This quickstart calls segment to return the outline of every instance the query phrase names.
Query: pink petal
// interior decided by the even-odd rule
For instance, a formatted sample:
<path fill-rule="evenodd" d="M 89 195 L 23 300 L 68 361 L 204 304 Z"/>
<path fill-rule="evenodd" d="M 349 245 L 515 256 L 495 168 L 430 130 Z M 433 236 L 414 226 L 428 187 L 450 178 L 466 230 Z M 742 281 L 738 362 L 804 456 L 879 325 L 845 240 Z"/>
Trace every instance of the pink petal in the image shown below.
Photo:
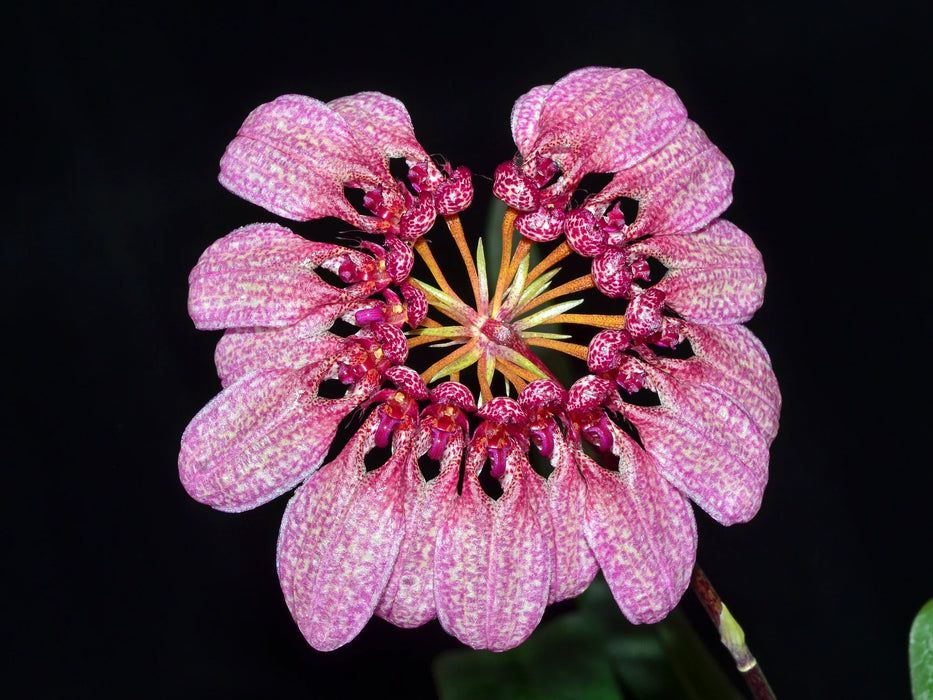
<path fill-rule="evenodd" d="M 402 102 L 395 98 L 378 92 L 362 92 L 330 101 L 327 106 L 339 114 L 359 140 L 363 138 L 389 158 L 403 157 L 411 165 L 424 162 L 430 163 L 430 158 L 416 138 L 410 116 Z"/>
<path fill-rule="evenodd" d="M 704 229 L 692 234 L 651 237 L 630 247 L 629 252 L 656 258 L 669 269 L 655 287 L 665 292 L 667 305 L 687 320 L 703 324 L 720 325 L 740 323 L 749 320 L 762 303 L 766 277 L 760 253 L 747 235 L 730 222 L 718 219 Z"/>
<path fill-rule="evenodd" d="M 732 200 L 731 189 L 734 171 L 730 163 L 694 122 L 688 120 L 682 130 L 663 148 L 630 168 L 618 172 L 607 186 L 591 200 L 590 204 L 603 203 L 607 205 L 618 197 L 629 197 L 638 200 L 639 208 L 637 217 L 626 232 L 627 240 L 633 240 L 648 234 L 660 235 L 694 231 L 705 226 L 728 207 Z"/>
<path fill-rule="evenodd" d="M 179 472 L 183 486 L 194 499 L 222 511 L 237 512 L 252 509 L 286 492 L 306 478 L 323 461 L 340 421 L 376 389 L 374 381 L 362 380 L 342 399 L 317 398 L 317 388 L 323 380 L 334 376 L 335 361 L 326 361 L 297 370 L 279 369 L 262 371 L 244 378 L 222 391 L 199 412 L 184 431 L 179 458 Z"/>
<path fill-rule="evenodd" d="M 740 405 L 753 420 L 764 438 L 769 444 L 777 434 L 781 404 L 781 395 L 768 355 L 760 341 L 745 326 L 702 326 L 684 322 L 681 328 L 692 344 L 695 356 L 686 360 L 659 357 L 653 362 L 679 381 L 705 385 L 721 392 Z"/>
<path fill-rule="evenodd" d="M 329 651 L 344 645 L 355 637 L 370 619 L 391 572 L 405 528 L 404 495 L 402 487 L 405 473 L 413 468 L 412 435 L 414 428 L 397 430 L 393 443 L 393 456 L 382 466 L 367 473 L 364 457 L 374 446 L 373 436 L 380 417 L 375 412 L 336 459 L 316 472 L 291 500 L 284 516 L 277 549 L 277 567 L 286 603 L 308 643 L 318 650 Z"/>
<path fill-rule="evenodd" d="M 221 161 L 220 183 L 232 192 L 281 216 L 301 221 L 333 216 L 365 229 L 371 228 L 365 222 L 373 217 L 361 217 L 346 200 L 343 190 L 345 184 L 351 182 L 357 187 L 376 190 L 379 186 L 394 187 L 394 182 L 381 153 L 356 138 L 342 116 L 320 101 L 300 95 L 284 95 L 253 110 L 238 131 L 238 136 L 229 144 Z"/>
<path fill-rule="evenodd" d="M 369 295 L 375 289 L 370 282 L 343 289 L 330 285 L 315 273 L 314 269 L 348 257 L 360 261 L 366 260 L 365 254 L 328 244 L 309 241 L 283 227 L 273 224 L 254 224 L 235 231 L 212 244 L 203 254 L 189 276 L 189 313 L 198 329 L 209 330 L 234 327 L 283 326 L 297 322 L 324 304 L 346 303 Z"/>
<path fill-rule="evenodd" d="M 531 153 L 538 134 L 538 123 L 545 100 L 552 87 L 551 85 L 542 85 L 534 88 L 517 99 L 511 113 L 511 128 L 515 143 L 523 157 L 527 158 Z"/>
<path fill-rule="evenodd" d="M 633 623 L 654 623 L 664 618 L 676 605 L 687 588 L 695 561 L 697 541 L 696 524 L 691 506 L 679 491 L 661 477 L 652 459 L 620 429 L 610 423 L 613 434 L 613 453 L 619 458 L 618 470 L 603 469 L 578 448 L 572 448 L 586 482 L 585 528 L 588 539 L 620 610 Z"/>
<path fill-rule="evenodd" d="M 725 525 L 748 521 L 758 510 L 768 477 L 768 444 L 755 423 L 740 405 L 724 394 L 708 386 L 680 382 L 663 371 L 645 363 L 644 367 L 661 402 L 661 406 L 645 407 L 625 404 L 624 415 L 635 426 L 646 451 L 654 457 L 661 475 L 682 491 L 715 519 Z"/>
<path fill-rule="evenodd" d="M 551 572 L 548 548 L 528 492 L 525 475 L 514 461 L 518 451 L 513 449 L 508 456 L 512 476 L 498 500 L 493 500 L 483 492 L 476 473 L 486 458 L 483 450 L 469 450 L 466 462 L 462 493 L 449 508 L 438 535 L 435 563 L 435 595 L 438 619 L 446 631 L 473 648 L 500 651 L 515 647 L 527 638 L 540 621 L 547 603 Z"/>
<path fill-rule="evenodd" d="M 296 369 L 319 362 L 337 353 L 343 346 L 345 339 L 321 329 L 330 327 L 343 307 L 336 305 L 322 306 L 294 325 L 283 328 L 237 328 L 228 330 L 221 338 L 216 348 L 214 359 L 224 389 L 252 372 L 270 369 Z"/>
<path fill-rule="evenodd" d="M 434 568 L 437 534 L 449 506 L 457 497 L 457 487 L 463 448 L 463 436 L 458 434 L 451 438 L 441 458 L 440 473 L 427 483 L 416 464 L 409 470 L 405 487 L 407 520 L 406 531 L 392 572 L 376 611 L 377 615 L 400 627 L 411 628 L 422 625 L 436 616 L 434 593 Z M 429 445 L 425 441 L 424 450 Z"/>
<path fill-rule="evenodd" d="M 550 457 L 554 470 L 547 479 L 547 492 L 550 518 L 554 537 L 555 560 L 549 598 L 549 603 L 575 597 L 583 592 L 593 580 L 598 569 L 597 561 L 586 539 L 583 516 L 586 496 L 586 485 L 577 466 L 572 453 L 560 432 L 554 430 L 554 451 Z"/>
<path fill-rule="evenodd" d="M 572 72 L 553 85 L 545 97 L 536 126 L 537 134 L 532 148 L 524 154 L 526 161 L 537 155 L 554 159 L 563 169 L 562 180 L 555 185 L 562 193 L 571 190 L 587 172 L 614 172 L 631 166 L 660 148 L 681 129 L 686 119 L 686 111 L 672 89 L 640 70 L 632 69 L 625 70 L 591 67 Z M 518 126 L 516 141 L 528 142 L 529 121 L 513 121 L 513 136 Z"/>

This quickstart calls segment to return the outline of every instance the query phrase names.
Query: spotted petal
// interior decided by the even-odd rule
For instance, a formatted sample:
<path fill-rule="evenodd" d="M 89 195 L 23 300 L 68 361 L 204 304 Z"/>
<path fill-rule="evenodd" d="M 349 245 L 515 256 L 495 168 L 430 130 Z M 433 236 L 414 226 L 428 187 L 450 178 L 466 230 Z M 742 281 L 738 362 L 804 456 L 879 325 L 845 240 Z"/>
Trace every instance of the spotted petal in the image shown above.
<path fill-rule="evenodd" d="M 646 451 L 654 457 L 661 475 L 682 491 L 715 519 L 725 525 L 748 521 L 758 510 L 768 476 L 768 442 L 745 410 L 727 395 L 710 386 L 682 382 L 645 362 L 643 366 L 660 400 L 660 406 L 647 407 L 625 404 L 624 415 L 636 428 Z"/>
<path fill-rule="evenodd" d="M 326 282 L 314 271 L 320 266 L 336 271 L 342 261 L 349 260 L 359 264 L 374 264 L 366 254 L 330 244 L 309 241 L 283 227 L 273 224 L 254 224 L 234 231 L 210 246 L 202 255 L 189 276 L 189 313 L 198 329 L 209 330 L 224 328 L 265 326 L 278 327 L 292 324 L 307 316 L 325 304 L 345 304 L 370 295 L 374 290 L 374 284 L 368 281 L 343 290 Z"/>
<path fill-rule="evenodd" d="M 368 190 L 384 188 L 393 193 L 396 186 L 382 154 L 356 135 L 341 115 L 323 102 L 302 95 L 284 95 L 253 110 L 239 129 L 237 137 L 229 144 L 221 161 L 220 183 L 232 192 L 281 216 L 301 221 L 331 216 L 339 218 L 365 230 L 374 231 L 384 228 L 378 218 L 358 215 L 344 195 L 344 185 Z"/>
<path fill-rule="evenodd" d="M 683 332 L 691 342 L 695 356 L 688 359 L 656 357 L 654 363 L 668 372 L 679 381 L 705 385 L 721 392 L 740 405 L 750 416 L 767 442 L 771 442 L 777 434 L 781 404 L 781 395 L 768 355 L 761 342 L 745 326 L 706 326 L 682 323 Z"/>
<path fill-rule="evenodd" d="M 320 317 L 316 314 L 291 326 L 277 329 L 273 328 L 229 329 L 221 338 L 215 350 L 214 359 L 223 388 L 227 387 L 249 374 L 262 370 L 273 369 L 297 369 L 323 360 L 337 353 L 345 343 L 345 339 L 319 328 Z M 335 305 L 322 306 L 320 310 L 333 310 Z"/>
<path fill-rule="evenodd" d="M 435 594 L 438 618 L 444 629 L 472 648 L 501 651 L 515 647 L 527 638 L 540 621 L 547 603 L 551 573 L 548 548 L 532 503 L 528 497 L 524 472 L 516 462 L 518 450 L 509 450 L 506 471 L 512 476 L 503 483 L 503 494 L 495 501 L 485 494 L 476 475 L 486 458 L 484 450 L 470 449 L 466 461 L 462 494 L 450 507 L 439 532 L 435 565 Z"/>
<path fill-rule="evenodd" d="M 603 209 L 619 196 L 638 200 L 638 215 L 625 232 L 625 238 L 632 240 L 651 234 L 662 235 L 694 231 L 705 226 L 728 207 L 732 199 L 731 188 L 734 172 L 730 163 L 694 122 L 688 120 L 682 130 L 660 150 L 631 167 L 617 172 L 610 183 L 588 202 L 588 207 L 602 205 Z"/>
<path fill-rule="evenodd" d="M 368 472 L 363 458 L 375 446 L 374 437 L 380 418 L 377 410 L 336 459 L 315 473 L 290 501 L 283 519 L 277 550 L 278 573 L 287 605 L 308 643 L 318 650 L 329 651 L 349 642 L 360 632 L 372 615 L 390 575 L 405 529 L 405 511 L 402 485 L 405 473 L 413 468 L 413 426 L 398 428 L 393 441 L 393 454 L 385 464 Z"/>
<path fill-rule="evenodd" d="M 682 235 L 655 236 L 630 246 L 630 252 L 656 258 L 669 269 L 655 287 L 666 294 L 665 303 L 685 319 L 702 324 L 719 325 L 740 323 L 749 320 L 762 303 L 766 278 L 761 255 L 749 237 L 732 223 L 718 218 L 707 227 L 694 233 Z"/>
<path fill-rule="evenodd" d="M 534 92 L 534 99 L 512 116 L 513 135 L 526 162 L 533 162 L 535 155 L 552 159 L 560 165 L 564 175 L 546 193 L 551 196 L 572 191 L 586 172 L 614 172 L 633 165 L 660 148 L 681 129 L 686 118 L 686 111 L 672 89 L 640 70 L 591 67 L 572 72 L 553 85 L 545 96 L 539 112 L 531 107 L 541 98 Z"/>
<path fill-rule="evenodd" d="M 389 158 L 405 158 L 409 165 L 417 163 L 430 163 L 433 168 L 430 158 L 416 138 L 410 116 L 404 105 L 400 100 L 378 92 L 362 92 L 330 101 L 327 106 L 339 114 L 358 137 L 362 135 L 371 144 Z"/>
<path fill-rule="evenodd" d="M 613 440 L 612 452 L 618 459 L 618 468 L 611 470 L 601 467 L 578 448 L 574 448 L 576 460 L 586 481 L 585 529 L 587 537 L 620 610 L 632 623 L 653 623 L 662 619 L 676 606 L 688 585 L 695 560 L 697 541 L 696 524 L 691 506 L 680 492 L 661 477 L 651 457 L 614 424 L 610 424 Z"/>
<path fill-rule="evenodd" d="M 376 389 L 378 380 L 367 375 L 341 400 L 317 397 L 317 390 L 322 381 L 335 375 L 336 360 L 330 360 L 296 370 L 280 369 L 261 371 L 243 378 L 220 393 L 199 412 L 184 431 L 179 458 L 179 473 L 183 486 L 194 499 L 222 511 L 237 512 L 252 509 L 293 488 L 319 466 L 325 457 L 340 421 Z"/>
<path fill-rule="evenodd" d="M 437 534 L 449 506 L 457 496 L 457 487 L 463 448 L 462 433 L 456 433 L 450 439 L 441 457 L 440 473 L 427 483 L 416 464 L 408 470 L 405 484 L 407 526 L 392 573 L 375 613 L 399 627 L 410 628 L 422 625 L 437 616 L 434 594 L 434 568 Z M 430 430 L 422 437 L 430 440 Z M 429 443 L 422 439 L 425 451 Z"/>
<path fill-rule="evenodd" d="M 586 539 L 584 524 L 581 514 L 584 510 L 586 495 L 586 485 L 576 463 L 573 453 L 558 430 L 553 433 L 554 449 L 550 459 L 554 468 L 547 480 L 548 509 L 555 541 L 555 560 L 549 599 L 551 603 L 575 597 L 583 592 L 593 580 L 598 569 L 597 561 Z"/>

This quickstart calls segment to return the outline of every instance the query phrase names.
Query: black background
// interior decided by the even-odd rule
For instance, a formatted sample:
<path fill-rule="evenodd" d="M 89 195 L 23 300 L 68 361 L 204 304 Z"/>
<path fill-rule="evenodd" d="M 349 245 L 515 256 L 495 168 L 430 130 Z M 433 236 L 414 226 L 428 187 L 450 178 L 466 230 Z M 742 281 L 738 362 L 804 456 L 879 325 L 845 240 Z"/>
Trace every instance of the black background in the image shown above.
<path fill-rule="evenodd" d="M 128 697 L 360 697 L 373 692 L 431 697 L 430 660 L 437 650 L 459 646 L 434 624 L 404 632 L 376 619 L 347 647 L 326 655 L 306 647 L 281 600 L 273 560 L 282 500 L 236 517 L 191 502 L 177 482 L 176 459 L 180 432 L 219 387 L 211 360 L 216 334 L 196 333 L 186 315 L 186 276 L 203 248 L 232 229 L 270 216 L 224 191 L 216 182 L 218 157 L 249 110 L 281 93 L 300 92 L 326 100 L 365 89 L 384 91 L 405 101 L 423 146 L 477 172 L 477 221 L 482 221 L 492 170 L 514 152 L 507 119 L 516 96 L 586 64 L 642 68 L 676 88 L 691 114 L 736 166 L 735 201 L 726 216 L 753 235 L 770 273 L 765 304 L 750 325 L 769 349 L 785 400 L 764 506 L 752 523 L 726 529 L 701 516 L 699 559 L 743 626 L 779 697 L 907 697 L 906 638 L 911 617 L 933 593 L 928 557 L 933 531 L 929 446 L 929 114 L 920 104 L 929 94 L 929 18 L 896 3 L 677 4 L 580 1 L 558 5 L 384 4 L 380 6 L 304 3 L 151 5 L 145 12 L 132 3 L 20 4 L 5 19 L 5 190 L 2 267 L 5 459 L 4 662 L 40 696 L 90 692 Z"/>

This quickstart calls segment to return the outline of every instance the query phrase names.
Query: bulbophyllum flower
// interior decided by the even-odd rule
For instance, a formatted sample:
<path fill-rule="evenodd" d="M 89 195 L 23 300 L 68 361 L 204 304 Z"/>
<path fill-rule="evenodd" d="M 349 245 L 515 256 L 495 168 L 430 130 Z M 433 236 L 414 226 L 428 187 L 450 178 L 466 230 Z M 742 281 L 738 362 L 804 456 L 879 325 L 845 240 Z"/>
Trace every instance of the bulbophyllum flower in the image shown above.
<path fill-rule="evenodd" d="M 183 485 L 194 498 L 223 511 L 246 511 L 294 489 L 280 531 L 277 560 L 284 598 L 305 639 L 318 650 L 334 649 L 350 641 L 374 614 L 404 628 L 437 618 L 446 630 L 471 647 L 504 650 L 520 644 L 539 623 L 547 604 L 577 596 L 601 569 L 625 617 L 638 624 L 659 621 L 676 605 L 689 582 L 697 544 L 692 501 L 724 525 L 747 521 L 757 512 L 767 479 L 769 446 L 777 432 L 781 398 L 766 351 L 743 324 L 761 304 L 765 277 L 760 255 L 744 232 L 719 217 L 731 201 L 732 166 L 687 114 L 673 90 L 641 71 L 588 67 L 521 96 L 511 115 L 518 156 L 497 168 L 493 190 L 506 204 L 497 272 L 488 268 L 482 240 L 472 251 L 456 213 L 470 204 L 473 193 L 468 170 L 435 164 L 416 140 L 408 113 L 398 100 L 370 91 L 326 103 L 291 94 L 251 112 L 220 162 L 224 186 L 279 215 L 301 220 L 333 215 L 376 237 L 351 248 L 306 240 L 277 224 L 252 224 L 210 245 L 190 275 L 189 311 L 199 329 L 226 329 L 214 355 L 223 390 L 193 419 L 183 435 L 178 467 Z M 438 215 L 444 218 L 470 281 L 465 291 L 451 284 L 425 237 Z M 608 184 L 596 193 L 578 190 L 585 174 L 611 173 Z M 391 157 L 407 161 L 408 183 L 396 180 L 388 170 Z M 362 189 L 366 214 L 349 205 L 344 188 Z M 622 212 L 624 199 L 637 203 L 636 216 Z M 567 274 L 576 260 L 584 263 L 583 273 Z"/>

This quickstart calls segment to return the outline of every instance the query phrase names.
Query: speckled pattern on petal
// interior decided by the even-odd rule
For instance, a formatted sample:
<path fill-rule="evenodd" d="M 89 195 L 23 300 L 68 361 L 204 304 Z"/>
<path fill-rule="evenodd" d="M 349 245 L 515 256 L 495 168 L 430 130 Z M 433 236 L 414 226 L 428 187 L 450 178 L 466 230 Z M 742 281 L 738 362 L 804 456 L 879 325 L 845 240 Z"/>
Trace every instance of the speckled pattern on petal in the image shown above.
<path fill-rule="evenodd" d="M 589 208 L 601 203 L 606 206 L 618 197 L 628 197 L 638 201 L 638 215 L 626 232 L 626 237 L 631 240 L 650 234 L 663 235 L 694 231 L 706 225 L 727 208 L 732 200 L 731 189 L 734 171 L 730 163 L 694 122 L 688 120 L 683 129 L 662 149 L 631 167 L 616 173 L 611 182 L 588 202 Z"/>
<path fill-rule="evenodd" d="M 733 324 L 749 320 L 762 303 L 766 278 L 760 253 L 747 235 L 730 222 L 719 218 L 706 228 L 692 234 L 651 237 L 630 247 L 629 251 L 634 254 L 642 254 L 659 259 L 669 269 L 655 287 L 665 292 L 667 305 L 687 320 L 710 325 Z"/>
<path fill-rule="evenodd" d="M 681 493 L 660 476 L 651 457 L 615 425 L 610 425 L 613 435 L 613 452 L 619 459 L 617 471 L 600 467 L 579 448 L 575 448 L 575 456 L 586 482 L 586 508 L 585 527 L 588 541 L 594 552 L 615 599 L 626 618 L 635 623 L 652 623 L 661 620 L 676 606 L 688 585 L 696 554 L 697 539 L 696 524 L 691 506 Z"/>
<path fill-rule="evenodd" d="M 661 406 L 645 407 L 625 404 L 624 415 L 637 429 L 645 448 L 656 460 L 660 473 L 714 518 L 723 524 L 748 521 L 757 512 L 768 476 L 768 443 L 754 422 L 740 405 L 712 387 L 679 382 L 646 362 L 644 367 L 661 401 Z"/>
<path fill-rule="evenodd" d="M 392 569 L 405 528 L 404 498 L 401 483 L 415 458 L 412 448 L 414 428 L 402 429 L 395 434 L 392 457 L 382 466 L 367 472 L 363 457 L 372 447 L 378 416 L 375 412 L 336 459 L 316 472 L 291 500 L 284 516 L 278 544 L 277 560 L 280 580 L 288 607 L 309 644 L 321 651 L 333 650 L 354 638 L 371 617 Z"/>
<path fill-rule="evenodd" d="M 252 111 L 238 131 L 238 136 L 229 145 L 221 161 L 220 183 L 239 196 L 281 216 L 301 221 L 331 216 L 362 226 L 361 218 L 348 203 L 342 190 L 346 182 L 367 183 L 373 188 L 379 185 L 392 186 L 393 181 L 382 154 L 354 136 L 343 117 L 319 100 L 299 95 L 285 95 Z"/>
<path fill-rule="evenodd" d="M 499 500 L 493 500 L 483 492 L 476 475 L 485 458 L 482 452 L 474 451 L 467 456 L 462 494 L 450 507 L 439 532 L 435 565 L 435 594 L 438 618 L 445 630 L 473 648 L 500 651 L 515 647 L 527 638 L 540 621 L 548 599 L 550 576 L 548 549 L 533 507 L 527 498 L 522 472 L 517 468 Z M 509 458 L 514 459 L 514 449 Z"/>
<path fill-rule="evenodd" d="M 464 441 L 462 435 L 456 434 L 449 442 L 442 456 L 439 475 L 426 484 L 416 462 L 407 472 L 406 530 L 395 565 L 375 613 L 398 626 L 408 628 L 420 626 L 437 616 L 434 595 L 434 566 L 437 534 L 444 516 L 453 500 L 457 498 L 457 485 Z M 422 439 L 424 451 L 428 445 L 423 438 L 430 438 L 429 431 Z"/>
<path fill-rule="evenodd" d="M 283 369 L 266 370 L 247 376 L 221 392 L 194 417 L 183 434 L 179 462 L 179 472 L 183 485 L 193 498 L 221 510 L 235 512 L 248 510 L 268 501 L 296 486 L 322 463 L 340 421 L 373 390 L 362 382 L 343 399 L 324 399 L 316 396 L 317 386 L 333 374 L 334 361 L 328 360 L 299 370 Z"/>
<path fill-rule="evenodd" d="M 347 303 L 373 292 L 370 284 L 344 289 L 333 287 L 313 271 L 329 260 L 345 256 L 361 257 L 360 253 L 329 244 L 309 241 L 276 224 L 255 224 L 237 230 L 212 244 L 201 257 L 189 276 L 189 312 L 197 328 L 204 330 L 235 327 L 280 326 L 293 324 L 322 304 Z"/>
<path fill-rule="evenodd" d="M 572 72 L 553 85 L 545 97 L 535 125 L 537 135 L 530 150 L 522 153 L 528 161 L 535 155 L 551 158 L 561 165 L 565 175 L 549 190 L 571 191 L 586 172 L 614 172 L 631 166 L 660 148 L 681 129 L 686 118 L 686 111 L 672 89 L 640 70 L 634 69 L 623 70 L 593 67 Z M 516 142 L 528 143 L 531 124 L 520 114 L 518 118 L 513 117 L 513 136 L 517 135 Z M 536 111 L 529 109 L 527 115 L 533 119 Z"/>

